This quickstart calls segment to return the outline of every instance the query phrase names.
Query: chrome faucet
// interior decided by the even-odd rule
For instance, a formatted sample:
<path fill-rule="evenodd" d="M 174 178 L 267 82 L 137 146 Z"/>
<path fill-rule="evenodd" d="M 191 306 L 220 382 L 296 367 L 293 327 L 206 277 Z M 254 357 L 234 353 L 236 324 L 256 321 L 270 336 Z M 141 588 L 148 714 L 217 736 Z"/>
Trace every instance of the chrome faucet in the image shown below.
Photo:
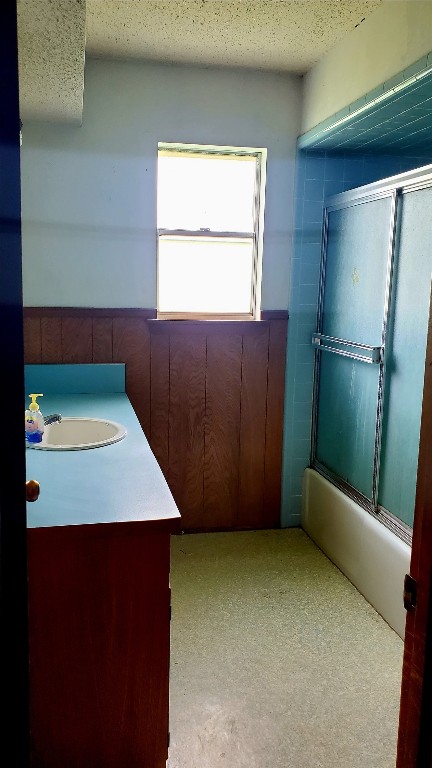
<path fill-rule="evenodd" d="M 55 422 L 61 422 L 62 418 L 60 414 L 50 414 L 52 415 L 45 416 L 44 419 L 44 425 L 46 426 L 51 424 Z"/>

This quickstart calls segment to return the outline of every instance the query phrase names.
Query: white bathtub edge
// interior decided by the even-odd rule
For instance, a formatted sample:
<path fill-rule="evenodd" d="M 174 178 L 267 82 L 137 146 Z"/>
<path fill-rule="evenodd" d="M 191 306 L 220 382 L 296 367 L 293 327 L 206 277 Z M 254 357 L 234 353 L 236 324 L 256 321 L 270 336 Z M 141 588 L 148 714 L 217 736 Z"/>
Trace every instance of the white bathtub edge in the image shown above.
<path fill-rule="evenodd" d="M 403 583 L 405 574 L 409 573 L 411 548 L 336 487 L 314 470 L 306 468 L 303 483 L 302 527 L 319 548 L 329 557 L 400 637 L 404 639 L 406 614 L 403 604 Z"/>

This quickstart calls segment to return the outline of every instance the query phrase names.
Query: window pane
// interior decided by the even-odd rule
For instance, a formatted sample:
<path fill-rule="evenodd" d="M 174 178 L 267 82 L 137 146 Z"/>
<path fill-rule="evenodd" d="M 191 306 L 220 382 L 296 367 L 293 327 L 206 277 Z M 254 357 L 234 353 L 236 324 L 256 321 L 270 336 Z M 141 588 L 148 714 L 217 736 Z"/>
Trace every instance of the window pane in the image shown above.
<path fill-rule="evenodd" d="M 235 238 L 225 239 L 218 238 L 161 236 L 159 240 L 159 286 L 159 312 L 236 313 L 251 313 L 251 296 L 253 243 L 252 238 L 245 239 Z"/>
<path fill-rule="evenodd" d="M 159 229 L 177 229 L 196 230 L 207 228 L 214 231 L 247 232 L 254 232 L 254 200 L 256 169 L 256 158 L 252 156 L 219 155 L 189 156 L 185 152 L 183 156 L 160 154 L 158 158 L 158 174 L 157 225 Z"/>

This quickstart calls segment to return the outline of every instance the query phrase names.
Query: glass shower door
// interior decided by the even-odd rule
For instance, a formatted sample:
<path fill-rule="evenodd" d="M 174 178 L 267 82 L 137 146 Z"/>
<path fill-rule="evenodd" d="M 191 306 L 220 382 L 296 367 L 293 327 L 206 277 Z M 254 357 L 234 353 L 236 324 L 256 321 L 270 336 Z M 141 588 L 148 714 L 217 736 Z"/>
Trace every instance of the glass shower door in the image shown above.
<path fill-rule="evenodd" d="M 432 187 L 403 192 L 400 196 L 398 206 L 398 246 L 396 255 L 394 288 L 389 323 L 389 342 L 387 346 L 386 359 L 383 430 L 378 501 L 380 505 L 408 526 L 413 526 L 424 375 L 432 269 L 432 231 L 431 227 Z"/>
<path fill-rule="evenodd" d="M 317 350 L 316 359 L 313 428 L 312 463 L 325 474 L 354 490 L 376 506 L 376 481 L 381 429 L 381 408 L 383 373 L 383 354 L 391 277 L 395 210 L 395 194 L 389 193 L 379 197 L 353 201 L 328 208 L 326 214 L 317 332 L 312 339 Z"/>

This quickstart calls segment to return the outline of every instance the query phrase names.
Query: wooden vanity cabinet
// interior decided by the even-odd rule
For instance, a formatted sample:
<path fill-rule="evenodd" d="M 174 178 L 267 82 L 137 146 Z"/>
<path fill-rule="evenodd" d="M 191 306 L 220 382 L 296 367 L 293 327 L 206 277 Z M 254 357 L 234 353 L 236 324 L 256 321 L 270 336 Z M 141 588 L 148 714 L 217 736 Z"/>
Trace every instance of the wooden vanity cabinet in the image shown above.
<path fill-rule="evenodd" d="M 30 679 L 31 768 L 165 768 L 168 749 L 170 614 L 170 520 L 160 522 L 133 522 L 29 529 L 28 535 Z"/>

